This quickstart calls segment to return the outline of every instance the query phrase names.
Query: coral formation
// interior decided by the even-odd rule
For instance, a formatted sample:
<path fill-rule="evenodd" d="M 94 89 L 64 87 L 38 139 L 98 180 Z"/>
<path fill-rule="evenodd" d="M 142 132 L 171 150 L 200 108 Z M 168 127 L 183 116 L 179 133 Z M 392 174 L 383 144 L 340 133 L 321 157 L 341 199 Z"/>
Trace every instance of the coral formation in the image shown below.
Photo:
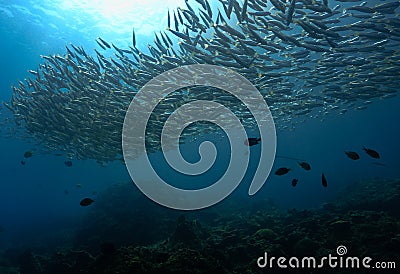
<path fill-rule="evenodd" d="M 197 212 L 179 212 L 161 208 L 139 196 L 134 197 L 127 195 L 127 186 L 119 185 L 106 192 L 96 201 L 97 207 L 93 209 L 83 226 L 87 228 L 102 228 L 90 230 L 90 234 L 79 230 L 76 235 L 74 250 L 54 251 L 51 255 L 45 254 L 36 254 L 30 250 L 20 252 L 17 260 L 17 251 L 10 250 L 0 255 L 3 273 L 16 273 L 17 266 L 20 274 L 69 274 L 84 273 L 88 274 L 143 273 L 260 273 L 256 260 L 266 252 L 272 256 L 310 256 L 321 257 L 329 254 L 336 255 L 336 248 L 340 245 L 345 245 L 352 256 L 369 256 L 375 260 L 396 261 L 400 252 L 400 220 L 397 211 L 388 207 L 395 199 L 398 192 L 397 181 L 388 181 L 384 186 L 380 183 L 379 192 L 373 192 L 376 188 L 371 181 L 364 182 L 348 191 L 337 200 L 323 205 L 319 208 L 303 210 L 292 209 L 288 210 L 279 209 L 269 202 L 262 208 L 252 205 L 234 208 L 228 204 Z M 342 273 L 338 270 L 323 269 L 328 273 Z M 374 211 L 371 204 L 380 205 Z M 274 269 L 274 273 L 280 273 L 280 269 Z M 121 197 L 130 198 L 125 201 Z M 83 235 L 90 236 L 86 240 Z M 369 200 L 365 201 L 367 195 Z"/>

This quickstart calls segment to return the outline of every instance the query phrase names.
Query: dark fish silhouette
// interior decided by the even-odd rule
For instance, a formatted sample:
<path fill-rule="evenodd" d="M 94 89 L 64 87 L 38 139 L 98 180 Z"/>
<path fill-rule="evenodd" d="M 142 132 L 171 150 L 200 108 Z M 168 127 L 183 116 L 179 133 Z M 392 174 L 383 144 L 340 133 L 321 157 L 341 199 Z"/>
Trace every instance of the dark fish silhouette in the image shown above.
<path fill-rule="evenodd" d="M 328 186 L 326 178 L 323 172 L 322 174 L 322 184 L 325 188 L 326 187 Z"/>
<path fill-rule="evenodd" d="M 22 159 L 20 163 L 22 164 L 20 165 L 25 165 L 27 163 L 23 160 Z"/>
<path fill-rule="evenodd" d="M 81 200 L 80 203 L 81 206 L 87 206 L 91 205 L 94 201 L 93 199 L 89 198 L 85 198 Z"/>
<path fill-rule="evenodd" d="M 296 0 L 291 0 L 290 5 L 289 3 L 289 8 L 287 9 L 286 16 L 286 25 L 290 25 L 290 24 L 292 21 L 293 15 L 295 10 Z"/>
<path fill-rule="evenodd" d="M 304 169 L 308 171 L 311 170 L 311 167 L 309 163 L 305 162 L 300 162 L 299 165 Z"/>
<path fill-rule="evenodd" d="M 170 13 L 168 9 L 167 16 L 167 28 L 170 29 L 170 27 L 171 23 L 170 23 L 171 21 L 170 17 Z"/>
<path fill-rule="evenodd" d="M 380 158 L 380 156 L 378 152 L 372 149 L 371 149 L 364 147 L 363 148 L 363 149 L 367 154 L 373 158 L 377 158 L 376 159 Z"/>
<path fill-rule="evenodd" d="M 136 48 L 136 40 L 135 31 L 133 27 L 132 32 L 132 43 L 134 48 Z"/>
<path fill-rule="evenodd" d="M 244 141 L 245 145 L 249 146 L 253 146 L 259 144 L 261 142 L 261 138 L 257 138 L 251 137 L 252 138 L 247 138 L 249 139 L 245 140 L 245 143 Z"/>
<path fill-rule="evenodd" d="M 275 175 L 278 175 L 279 176 L 287 174 L 290 170 L 291 169 L 284 167 L 283 167 L 279 168 L 279 169 L 275 171 Z"/>
<path fill-rule="evenodd" d="M 27 151 L 24 153 L 24 157 L 27 158 L 29 158 L 33 156 L 33 152 L 31 151 Z"/>
<path fill-rule="evenodd" d="M 292 186 L 295 187 L 297 185 L 298 181 L 298 179 L 294 178 L 292 181 Z"/>
<path fill-rule="evenodd" d="M 349 158 L 353 160 L 357 160 L 361 158 L 359 156 L 356 152 L 350 151 L 345 151 L 345 153 Z"/>
<path fill-rule="evenodd" d="M 64 163 L 67 167 L 71 167 L 72 165 L 72 161 L 68 160 L 69 161 L 65 161 Z"/>
<path fill-rule="evenodd" d="M 100 37 L 97 37 L 105 47 L 110 49 L 111 47 L 107 42 Z M 103 47 L 102 47 L 103 49 L 105 48 Z"/>

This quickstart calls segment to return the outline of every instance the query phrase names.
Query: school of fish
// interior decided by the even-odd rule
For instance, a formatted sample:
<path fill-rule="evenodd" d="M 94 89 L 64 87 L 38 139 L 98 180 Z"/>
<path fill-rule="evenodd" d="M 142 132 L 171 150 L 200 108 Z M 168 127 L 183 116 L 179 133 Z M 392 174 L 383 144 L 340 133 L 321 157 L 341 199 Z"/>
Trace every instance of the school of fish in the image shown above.
<path fill-rule="evenodd" d="M 321 117 L 329 113 L 343 114 L 349 109 L 363 110 L 376 98 L 389 98 L 395 96 L 400 82 L 400 19 L 398 15 L 399 1 L 319 0 L 215 0 L 186 0 L 186 6 L 168 12 L 168 22 L 165 30 L 155 34 L 154 42 L 147 45 L 147 50 L 138 50 L 134 30 L 132 34 L 132 46 L 121 48 L 98 37 L 95 57 L 88 54 L 83 47 L 72 44 L 66 47 L 66 53 L 42 57 L 44 61 L 37 70 L 29 70 L 32 76 L 12 87 L 13 93 L 11 100 L 3 104 L 13 113 L 14 120 L 49 151 L 66 153 L 71 159 L 93 159 L 104 162 L 122 159 L 121 136 L 125 113 L 135 95 L 150 79 L 170 69 L 189 64 L 210 64 L 228 67 L 249 79 L 260 91 L 270 108 L 278 128 L 290 128 L 298 116 Z M 166 119 L 178 107 L 193 100 L 213 100 L 229 107 L 246 127 L 256 126 L 248 109 L 233 96 L 211 88 L 203 87 L 193 87 L 176 91 L 168 96 L 156 108 L 148 125 L 146 143 L 150 152 L 159 149 L 159 135 Z M 204 125 L 190 127 L 182 134 L 183 141 L 215 129 Z"/>

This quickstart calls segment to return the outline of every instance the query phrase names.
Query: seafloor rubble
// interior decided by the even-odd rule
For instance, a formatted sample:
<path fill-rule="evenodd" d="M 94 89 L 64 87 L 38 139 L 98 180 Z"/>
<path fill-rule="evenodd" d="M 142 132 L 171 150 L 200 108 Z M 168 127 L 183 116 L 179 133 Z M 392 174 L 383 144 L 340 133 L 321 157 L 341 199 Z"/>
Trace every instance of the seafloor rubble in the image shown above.
<path fill-rule="evenodd" d="M 234 204 L 221 206 L 209 211 L 200 211 L 195 214 L 178 212 L 152 206 L 141 198 L 124 200 L 124 195 L 129 196 L 127 189 L 129 186 L 119 185 L 106 192 L 97 201 L 98 205 L 89 213 L 88 220 L 76 234 L 73 249 L 61 249 L 49 255 L 37 254 L 31 250 L 18 251 L 12 250 L 3 251 L 0 261 L 2 273 L 41 274 L 51 274 L 102 273 L 106 274 L 127 273 L 258 273 L 262 272 L 277 273 L 286 273 L 288 269 L 281 269 L 276 266 L 272 269 L 260 269 L 257 265 L 257 259 L 266 252 L 271 256 L 299 257 L 310 256 L 320 258 L 329 254 L 337 256 L 336 249 L 339 245 L 347 246 L 348 256 L 371 257 L 375 261 L 393 261 L 399 264 L 400 246 L 400 221 L 399 217 L 400 199 L 400 180 L 373 179 L 361 181 L 351 186 L 338 196 L 338 201 L 325 204 L 319 208 L 306 210 L 284 210 L 276 208 L 271 201 L 258 201 L 258 204 L 244 208 Z M 350 273 L 348 268 L 347 270 L 323 268 L 323 273 Z M 320 273 L 311 269 L 292 269 L 292 273 Z M 365 273 L 365 268 L 356 270 L 352 268 L 352 273 Z"/>

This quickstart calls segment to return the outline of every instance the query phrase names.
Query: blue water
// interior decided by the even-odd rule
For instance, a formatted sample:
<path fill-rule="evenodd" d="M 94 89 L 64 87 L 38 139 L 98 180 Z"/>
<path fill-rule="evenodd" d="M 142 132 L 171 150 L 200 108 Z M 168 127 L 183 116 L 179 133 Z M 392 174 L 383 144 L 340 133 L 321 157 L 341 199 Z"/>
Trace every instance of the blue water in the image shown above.
<path fill-rule="evenodd" d="M 277 134 L 278 145 L 277 155 L 304 159 L 311 163 L 313 169 L 308 172 L 301 169 L 295 161 L 277 158 L 273 170 L 285 166 L 292 169 L 290 175 L 278 177 L 271 174 L 263 189 L 252 198 L 247 195 L 247 190 L 257 163 L 256 157 L 252 158 L 248 173 L 243 182 L 230 199 L 237 199 L 244 204 L 250 199 L 259 199 L 269 197 L 279 206 L 300 208 L 315 207 L 336 197 L 346 186 L 362 179 L 378 177 L 389 178 L 400 178 L 400 147 L 398 142 L 400 131 L 398 120 L 400 116 L 400 100 L 398 96 L 390 99 L 375 99 L 366 110 L 358 111 L 350 110 L 344 115 L 338 116 L 337 112 L 317 118 L 300 117 L 304 122 L 298 124 L 294 130 L 280 130 Z M 75 227 L 90 209 L 79 207 L 79 201 L 84 197 L 97 195 L 115 183 L 130 182 L 130 177 L 124 165 L 120 161 L 101 166 L 93 160 L 82 161 L 74 160 L 72 168 L 64 165 L 65 157 L 60 157 L 38 154 L 26 160 L 26 166 L 20 164 L 26 150 L 38 150 L 33 139 L 16 140 L 11 136 L 0 134 L 0 225 L 4 231 L 0 233 L 0 247 L 28 245 L 42 234 Z M 130 44 L 131 38 L 131 26 L 137 24 L 124 20 L 110 25 L 105 19 L 80 9 L 62 10 L 51 2 L 33 1 L 28 2 L 24 1 L 0 1 L 0 31 L 1 35 L 0 56 L 1 77 L 0 86 L 0 99 L 7 101 L 12 94 L 11 85 L 29 76 L 28 69 L 36 69 L 41 62 L 40 55 L 64 53 L 66 44 L 73 43 L 91 49 L 95 47 L 95 38 L 99 36 L 122 46 Z M 165 24 L 165 15 L 160 21 L 136 18 L 136 22 L 146 22 L 150 24 L 138 25 L 137 29 L 147 28 L 145 34 L 139 31 L 137 38 L 141 47 L 152 40 L 153 31 L 160 30 Z M 372 164 L 373 160 L 362 151 L 362 146 L 373 148 L 381 153 L 381 161 L 385 167 Z M 215 167 L 217 172 L 208 175 L 202 180 L 211 180 L 224 169 L 226 157 L 222 154 Z M 359 152 L 361 159 L 353 162 L 345 156 L 344 150 L 353 150 Z M 325 173 L 329 184 L 327 188 L 322 187 L 320 181 L 321 172 Z M 290 181 L 295 177 L 299 179 L 298 187 L 293 188 Z M 197 150 L 196 145 L 184 145 L 183 150 Z M 252 155 L 257 155 L 258 146 L 252 147 Z M 6 124 L 1 126 L 2 133 L 9 131 Z M 225 144 L 221 144 L 221 152 L 225 149 Z M 160 10 L 165 11 L 165 6 L 159 6 Z M 171 1 L 170 8 L 175 7 Z M 153 4 L 152 10 L 158 5 Z"/>

